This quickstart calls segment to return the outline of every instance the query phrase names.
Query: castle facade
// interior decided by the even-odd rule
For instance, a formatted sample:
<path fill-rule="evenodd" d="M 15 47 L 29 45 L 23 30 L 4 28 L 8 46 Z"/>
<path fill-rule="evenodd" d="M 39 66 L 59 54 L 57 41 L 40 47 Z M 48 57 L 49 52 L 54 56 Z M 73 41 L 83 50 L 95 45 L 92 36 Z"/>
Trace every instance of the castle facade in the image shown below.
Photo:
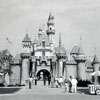
<path fill-rule="evenodd" d="M 94 55 L 94 57 L 92 61 L 89 61 L 85 55 L 81 45 L 75 45 L 70 52 L 70 54 L 68 54 L 66 53 L 66 49 L 62 46 L 61 35 L 61 33 L 59 37 L 59 45 L 56 47 L 54 47 L 53 38 L 54 40 L 53 36 L 55 35 L 55 30 L 54 25 L 55 25 L 54 21 L 54 17 L 51 12 L 50 12 L 47 23 L 47 30 L 45 31 L 41 28 L 39 28 L 38 33 L 38 38 L 36 39 L 32 42 L 30 38 L 27 33 L 24 39 L 22 40 L 23 52 L 19 54 L 17 54 L 13 61 L 13 62 L 11 65 L 12 74 L 10 76 L 10 84 L 16 85 L 14 84 L 20 84 L 24 85 L 30 76 L 31 77 L 37 77 L 39 81 L 40 80 L 43 80 L 41 79 L 45 78 L 49 79 L 52 75 L 53 76 L 56 78 L 62 77 L 64 79 L 68 79 L 70 75 L 71 76 L 79 80 L 91 80 L 90 73 L 92 73 L 92 72 L 100 69 L 98 59 L 96 55 Z"/>

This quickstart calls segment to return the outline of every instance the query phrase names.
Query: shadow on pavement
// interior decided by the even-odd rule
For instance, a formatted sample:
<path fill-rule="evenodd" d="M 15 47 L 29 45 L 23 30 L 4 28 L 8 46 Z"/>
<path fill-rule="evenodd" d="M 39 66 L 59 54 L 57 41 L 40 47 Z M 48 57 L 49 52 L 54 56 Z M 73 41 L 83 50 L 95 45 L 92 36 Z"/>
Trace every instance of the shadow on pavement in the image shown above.
<path fill-rule="evenodd" d="M 81 88 L 77 90 L 77 92 L 82 94 L 82 93 L 90 95 L 89 90 L 90 89 L 82 88 L 81 90 Z"/>
<path fill-rule="evenodd" d="M 14 88 L 8 87 L 10 88 L 6 87 L 8 88 L 4 87 L 0 87 L 0 94 L 9 94 L 14 93 L 20 90 L 22 88 L 16 88 L 18 87 Z"/>

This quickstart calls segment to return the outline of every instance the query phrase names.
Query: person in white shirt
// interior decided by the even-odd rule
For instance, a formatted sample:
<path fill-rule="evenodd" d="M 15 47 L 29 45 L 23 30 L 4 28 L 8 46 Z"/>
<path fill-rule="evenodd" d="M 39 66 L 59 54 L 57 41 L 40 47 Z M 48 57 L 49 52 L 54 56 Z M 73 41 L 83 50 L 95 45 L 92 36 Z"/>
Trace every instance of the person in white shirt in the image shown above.
<path fill-rule="evenodd" d="M 71 81 L 72 85 L 72 92 L 75 93 L 77 92 L 77 80 L 74 78 L 73 77 Z"/>
<path fill-rule="evenodd" d="M 63 84 L 63 80 L 62 76 L 60 76 L 59 81 L 60 86 L 61 88 Z"/>
<path fill-rule="evenodd" d="M 29 89 L 31 89 L 32 88 L 32 84 L 33 78 L 31 77 L 29 77 Z"/>

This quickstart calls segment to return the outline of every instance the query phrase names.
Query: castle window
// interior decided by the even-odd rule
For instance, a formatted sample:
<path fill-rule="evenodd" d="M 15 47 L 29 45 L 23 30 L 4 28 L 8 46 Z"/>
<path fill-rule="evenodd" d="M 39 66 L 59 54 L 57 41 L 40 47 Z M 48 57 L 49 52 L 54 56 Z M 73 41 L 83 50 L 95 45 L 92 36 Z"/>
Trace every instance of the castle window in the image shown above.
<path fill-rule="evenodd" d="M 42 47 L 45 47 L 45 41 L 42 42 Z"/>
<path fill-rule="evenodd" d="M 45 51 L 42 52 L 44 58 L 45 55 Z"/>

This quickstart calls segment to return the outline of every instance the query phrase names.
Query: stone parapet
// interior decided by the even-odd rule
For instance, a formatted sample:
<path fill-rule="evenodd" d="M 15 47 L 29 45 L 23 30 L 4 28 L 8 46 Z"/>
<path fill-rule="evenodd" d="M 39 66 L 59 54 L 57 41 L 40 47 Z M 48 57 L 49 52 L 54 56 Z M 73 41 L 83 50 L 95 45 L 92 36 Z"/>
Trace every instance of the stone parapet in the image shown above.
<path fill-rule="evenodd" d="M 77 62 L 85 62 L 87 59 L 84 55 L 80 55 L 76 57 L 75 60 Z"/>
<path fill-rule="evenodd" d="M 21 53 L 21 57 L 22 59 L 26 58 L 30 58 L 31 56 L 31 54 L 29 53 Z"/>
<path fill-rule="evenodd" d="M 46 31 L 47 35 L 51 34 L 55 34 L 55 30 L 53 28 L 52 30 L 48 30 Z"/>
<path fill-rule="evenodd" d="M 21 65 L 21 60 L 13 60 L 15 61 L 11 62 L 11 65 Z"/>
<path fill-rule="evenodd" d="M 66 61 L 66 65 L 77 65 L 77 63 L 72 61 L 68 61 L 67 63 Z"/>

